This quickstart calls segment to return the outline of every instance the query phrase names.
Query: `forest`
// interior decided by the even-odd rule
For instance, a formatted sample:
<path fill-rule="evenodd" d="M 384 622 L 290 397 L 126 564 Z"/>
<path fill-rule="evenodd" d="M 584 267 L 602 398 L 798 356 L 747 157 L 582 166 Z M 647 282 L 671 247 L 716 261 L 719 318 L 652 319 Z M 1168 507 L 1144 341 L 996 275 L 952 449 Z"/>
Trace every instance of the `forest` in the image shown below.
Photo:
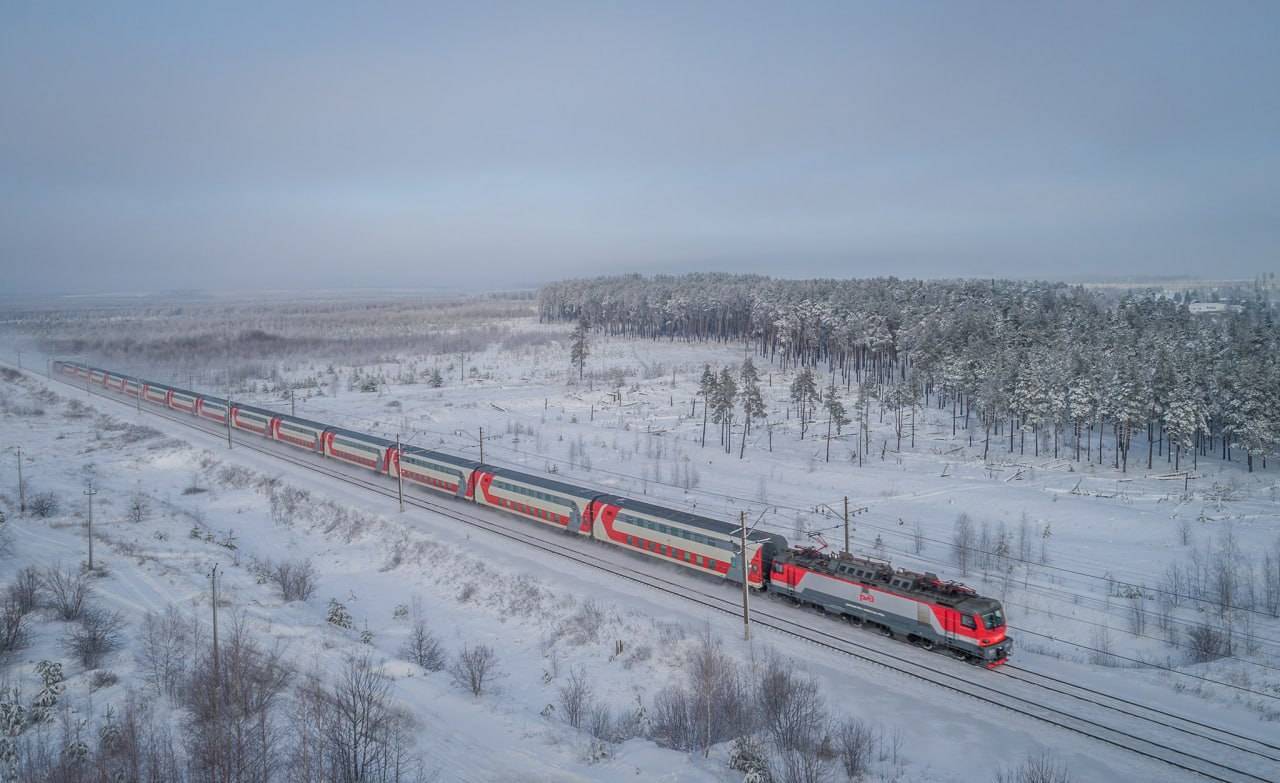
<path fill-rule="evenodd" d="M 601 333 L 668 340 L 740 342 L 779 369 L 797 368 L 829 374 L 849 392 L 856 381 L 862 410 L 872 398 L 893 411 L 897 421 L 909 423 L 921 405 L 951 410 L 953 427 L 981 433 L 989 453 L 993 437 L 1007 439 L 1009 451 L 1067 450 L 1073 459 L 1105 461 L 1126 472 L 1136 443 L 1144 442 L 1148 469 L 1159 455 L 1176 469 L 1212 454 L 1224 460 L 1244 459 L 1250 471 L 1265 465 L 1280 443 L 1280 342 L 1275 306 L 1260 286 L 1234 291 L 1238 306 L 1210 314 L 1192 314 L 1190 293 L 1172 297 L 1154 289 L 1119 294 L 1069 284 L 1005 280 L 906 280 L 897 278 L 784 280 L 752 275 L 693 274 L 680 276 L 619 276 L 563 281 L 545 286 L 539 293 L 539 316 L 544 322 L 575 321 Z M 821 394 L 800 392 L 800 411 L 821 401 Z M 1110 434 L 1110 453 L 1104 454 L 1103 433 Z"/>

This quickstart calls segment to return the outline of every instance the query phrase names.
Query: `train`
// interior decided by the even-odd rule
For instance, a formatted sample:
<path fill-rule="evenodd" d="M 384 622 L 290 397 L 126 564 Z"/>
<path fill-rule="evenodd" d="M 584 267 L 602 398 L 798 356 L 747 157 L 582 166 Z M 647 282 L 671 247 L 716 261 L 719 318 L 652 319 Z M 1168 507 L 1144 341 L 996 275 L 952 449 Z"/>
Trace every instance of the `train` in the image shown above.
<path fill-rule="evenodd" d="M 441 451 L 399 444 L 381 437 L 59 359 L 50 365 L 56 374 L 148 403 L 366 470 L 470 504 L 493 508 L 575 536 L 591 539 L 740 585 L 745 577 L 747 586 L 930 650 L 945 651 L 959 659 L 993 668 L 1008 661 L 1013 646 L 1000 602 L 959 583 L 941 580 L 937 575 L 894 568 L 889 561 L 790 545 L 781 534 L 751 529 L 744 533 L 737 524 Z"/>

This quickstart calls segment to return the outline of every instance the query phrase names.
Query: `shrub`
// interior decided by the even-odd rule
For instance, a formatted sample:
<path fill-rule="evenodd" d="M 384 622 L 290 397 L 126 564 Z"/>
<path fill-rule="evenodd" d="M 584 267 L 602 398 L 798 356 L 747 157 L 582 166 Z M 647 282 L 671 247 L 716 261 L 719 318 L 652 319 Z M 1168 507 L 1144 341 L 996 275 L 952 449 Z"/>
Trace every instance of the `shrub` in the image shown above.
<path fill-rule="evenodd" d="M 298 561 L 284 561 L 276 565 L 271 572 L 271 580 L 280 588 L 283 599 L 287 602 L 300 600 L 305 601 L 311 598 L 315 589 L 316 573 L 313 565 L 310 560 L 300 560 Z"/>
<path fill-rule="evenodd" d="M 1191 628 L 1187 633 L 1188 647 L 1190 656 L 1193 663 L 1204 663 L 1218 659 L 1230 654 L 1230 642 L 1225 633 L 1207 623 L 1199 623 Z"/>
<path fill-rule="evenodd" d="M 95 669 L 106 656 L 118 649 L 122 644 L 121 633 L 125 626 L 124 618 L 119 612 L 112 612 L 95 607 L 86 607 L 81 613 L 79 621 L 64 640 L 64 647 L 69 655 L 76 657 L 86 669 Z"/>
<path fill-rule="evenodd" d="M 1062 764 L 1054 760 L 1047 753 L 1039 756 L 1028 758 L 1015 768 L 1001 769 L 996 774 L 995 783 L 1071 783 L 1071 779 L 1067 768 Z"/>
<path fill-rule="evenodd" d="M 91 675 L 89 683 L 91 691 L 99 690 L 114 685 L 119 682 L 119 677 L 113 672 L 105 670 L 97 670 Z"/>
<path fill-rule="evenodd" d="M 56 565 L 46 570 L 43 582 L 51 607 L 59 618 L 66 621 L 74 621 L 80 617 L 91 590 L 86 574 L 72 569 L 65 569 Z"/>
<path fill-rule="evenodd" d="M 52 492 L 35 493 L 28 501 L 27 506 L 31 514 L 39 518 L 48 518 L 57 514 L 60 506 L 59 498 Z"/>

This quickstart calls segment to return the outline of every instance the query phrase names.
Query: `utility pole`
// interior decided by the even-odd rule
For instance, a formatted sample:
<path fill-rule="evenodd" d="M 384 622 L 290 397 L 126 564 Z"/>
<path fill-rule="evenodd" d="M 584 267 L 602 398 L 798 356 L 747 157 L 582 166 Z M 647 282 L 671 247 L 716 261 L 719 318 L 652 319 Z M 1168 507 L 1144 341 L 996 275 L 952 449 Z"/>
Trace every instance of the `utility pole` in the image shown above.
<path fill-rule="evenodd" d="M 296 417 L 296 412 L 295 393 L 293 389 L 290 389 L 290 395 L 291 415 Z"/>
<path fill-rule="evenodd" d="M 212 639 L 213 643 L 212 656 L 215 689 L 219 680 L 219 656 L 217 610 L 218 606 L 217 591 L 217 578 L 218 564 L 215 563 L 210 573 L 211 585 L 212 623 Z"/>
<path fill-rule="evenodd" d="M 92 499 L 98 492 L 93 486 L 91 479 L 83 493 L 88 499 L 88 515 L 87 519 L 88 535 L 88 570 L 93 572 L 93 543 L 92 530 L 93 512 Z"/>
<path fill-rule="evenodd" d="M 484 463 L 484 453 L 483 444 L 484 442 L 483 427 L 479 427 L 479 458 L 481 463 Z"/>
<path fill-rule="evenodd" d="M 22 473 L 22 447 L 19 445 L 16 447 L 17 451 L 18 488 L 20 499 L 20 513 L 25 514 L 25 486 Z"/>
<path fill-rule="evenodd" d="M 850 538 L 849 515 L 849 504 L 848 497 L 844 495 L 843 502 L 844 545 L 844 553 L 849 555 L 850 549 Z"/>
<path fill-rule="evenodd" d="M 232 404 L 229 396 L 226 402 L 225 418 L 227 430 L 227 437 L 228 449 L 232 449 L 232 427 L 231 423 L 232 411 Z"/>
<path fill-rule="evenodd" d="M 740 515 L 740 547 L 742 567 L 743 610 L 744 630 L 744 640 L 750 641 L 749 587 L 748 582 L 748 572 L 746 538 L 746 514 L 744 510 Z"/>
<path fill-rule="evenodd" d="M 396 464 L 397 474 L 398 494 L 399 510 L 402 514 L 404 510 L 403 481 L 403 471 L 402 467 L 403 463 L 400 436 L 397 434 L 396 443 Z"/>

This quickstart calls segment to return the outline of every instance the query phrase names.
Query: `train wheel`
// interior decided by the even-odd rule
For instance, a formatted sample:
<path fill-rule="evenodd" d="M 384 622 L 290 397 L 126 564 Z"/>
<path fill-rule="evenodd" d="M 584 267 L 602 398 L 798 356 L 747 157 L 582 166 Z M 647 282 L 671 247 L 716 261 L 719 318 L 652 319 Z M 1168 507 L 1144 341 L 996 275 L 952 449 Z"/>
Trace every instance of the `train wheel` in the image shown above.
<path fill-rule="evenodd" d="M 970 657 L 964 651 L 952 648 L 950 651 L 952 656 L 958 660 L 963 661 L 968 659 Z"/>
<path fill-rule="evenodd" d="M 893 638 L 893 631 L 889 627 L 885 626 L 879 626 L 878 631 L 884 636 L 888 638 Z"/>
<path fill-rule="evenodd" d="M 926 650 L 930 651 L 935 648 L 935 643 L 933 640 L 926 638 L 919 638 L 919 646 Z"/>

